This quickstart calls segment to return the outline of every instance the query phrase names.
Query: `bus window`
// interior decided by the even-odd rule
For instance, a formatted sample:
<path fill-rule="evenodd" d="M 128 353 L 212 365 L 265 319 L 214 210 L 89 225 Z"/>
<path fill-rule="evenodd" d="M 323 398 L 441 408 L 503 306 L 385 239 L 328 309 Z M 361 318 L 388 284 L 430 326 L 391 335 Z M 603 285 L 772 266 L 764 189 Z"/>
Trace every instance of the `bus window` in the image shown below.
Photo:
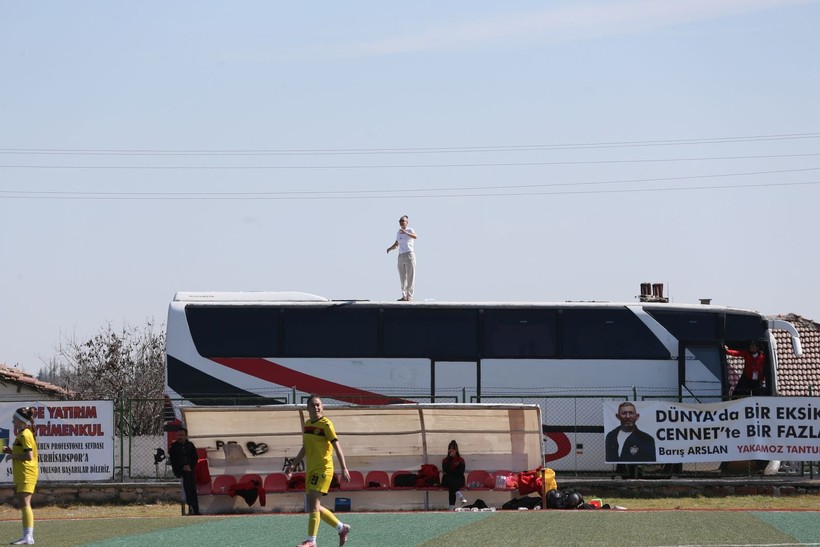
<path fill-rule="evenodd" d="M 645 310 L 675 337 L 680 340 L 711 340 L 719 337 L 719 316 L 714 313 L 690 312 L 677 310 L 673 311 L 653 309 Z"/>
<path fill-rule="evenodd" d="M 385 357 L 402 357 L 406 358 L 419 357 L 441 360 L 448 359 L 476 360 L 478 352 L 478 339 L 477 335 L 478 315 L 477 309 L 449 309 L 443 308 L 413 309 L 386 308 L 383 312 L 383 336 L 384 346 L 383 353 Z"/>
<path fill-rule="evenodd" d="M 484 312 L 483 358 L 554 358 L 556 354 L 556 334 L 557 314 L 556 310 L 520 309 L 506 309 L 486 308 Z"/>
<path fill-rule="evenodd" d="M 198 353 L 205 357 L 267 357 L 278 356 L 278 341 L 279 309 L 264 307 L 235 306 L 231 307 L 198 306 L 186 306 L 186 316 L 193 341 Z"/>
<path fill-rule="evenodd" d="M 376 357 L 378 352 L 378 330 L 379 312 L 377 308 L 361 308 L 355 309 L 332 306 L 320 308 L 289 308 L 284 311 L 284 343 L 283 354 L 290 357 Z"/>
<path fill-rule="evenodd" d="M 758 315 L 750 315 L 726 313 L 726 322 L 725 339 L 730 340 L 756 341 L 766 340 L 766 322 Z"/>
<path fill-rule="evenodd" d="M 621 308 L 591 309 L 568 309 L 563 309 L 563 326 L 562 330 L 563 354 L 564 359 L 669 359 L 671 355 L 651 332 L 631 311 Z"/>

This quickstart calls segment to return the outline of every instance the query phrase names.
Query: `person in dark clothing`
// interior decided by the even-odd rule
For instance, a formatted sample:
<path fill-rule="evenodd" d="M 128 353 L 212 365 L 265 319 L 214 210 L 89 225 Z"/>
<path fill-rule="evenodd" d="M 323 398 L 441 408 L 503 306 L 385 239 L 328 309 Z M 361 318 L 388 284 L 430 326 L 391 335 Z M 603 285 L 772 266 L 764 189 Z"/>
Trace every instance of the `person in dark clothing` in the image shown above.
<path fill-rule="evenodd" d="M 449 497 L 449 509 L 454 511 L 455 507 L 456 497 L 463 504 L 468 503 L 461 491 L 465 484 L 465 461 L 460 455 L 458 446 L 455 440 L 451 440 L 448 446 L 448 455 L 442 460 L 442 468 L 443 472 L 442 485 L 448 487 Z"/>
<path fill-rule="evenodd" d="M 652 436 L 638 429 L 636 423 L 640 415 L 636 411 L 635 405 L 630 402 L 624 402 L 619 405 L 616 415 L 622 424 L 608 433 L 605 440 L 606 462 L 656 462 L 655 440 Z"/>
<path fill-rule="evenodd" d="M 185 427 L 179 429 L 176 440 L 171 446 L 169 450 L 170 459 L 173 472 L 177 478 L 181 478 L 184 495 L 184 501 L 188 506 L 188 514 L 199 515 L 198 497 L 197 492 L 194 471 L 198 458 L 196 447 L 188 438 L 188 431 Z"/>

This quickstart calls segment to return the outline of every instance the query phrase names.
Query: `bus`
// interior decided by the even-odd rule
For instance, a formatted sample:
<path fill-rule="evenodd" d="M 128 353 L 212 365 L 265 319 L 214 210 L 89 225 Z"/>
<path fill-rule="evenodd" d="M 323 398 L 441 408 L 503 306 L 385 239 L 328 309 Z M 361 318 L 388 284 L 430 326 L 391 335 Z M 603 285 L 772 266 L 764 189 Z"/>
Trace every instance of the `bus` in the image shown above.
<path fill-rule="evenodd" d="M 662 398 L 688 402 L 713 402 L 729 398 L 731 386 L 724 347 L 745 348 L 754 340 L 767 355 L 766 388 L 770 394 L 777 394 L 776 342 L 771 330 L 780 328 L 790 333 L 794 351 L 799 352 L 799 333 L 789 322 L 768 319 L 756 311 L 703 304 L 686 305 L 663 302 L 389 302 L 329 299 L 299 292 L 178 292 L 170 304 L 167 325 L 166 395 L 176 406 L 196 404 L 232 404 L 253 405 L 302 402 L 309 393 L 319 393 L 327 403 L 380 405 L 395 403 L 524 403 L 541 405 L 548 466 L 556 470 L 607 471 L 613 467 L 604 463 L 603 400 Z"/>

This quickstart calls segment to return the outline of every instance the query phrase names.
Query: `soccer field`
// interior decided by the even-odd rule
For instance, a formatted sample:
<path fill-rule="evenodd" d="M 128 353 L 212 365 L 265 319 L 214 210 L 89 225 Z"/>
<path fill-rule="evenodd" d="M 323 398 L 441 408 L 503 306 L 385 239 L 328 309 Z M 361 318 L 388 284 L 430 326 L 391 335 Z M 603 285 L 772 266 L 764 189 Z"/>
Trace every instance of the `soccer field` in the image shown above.
<path fill-rule="evenodd" d="M 790 545 L 820 545 L 820 512 L 816 511 L 601 511 L 533 511 L 465 513 L 434 512 L 418 513 L 355 513 L 339 515 L 353 527 L 347 546 L 353 547 L 388 546 L 403 547 L 430 546 L 469 547 L 479 546 L 608 545 L 640 546 L 751 545 L 785 546 Z M 195 517 L 41 520 L 36 522 L 35 535 L 36 545 L 55 546 L 91 545 L 110 546 L 180 545 L 191 546 L 296 546 L 306 535 L 307 515 L 214 516 Z M 0 541 L 10 541 L 20 536 L 20 522 L 0 521 Z M 322 523 L 317 543 L 321 547 L 338 545 L 338 536 L 332 528 Z"/>

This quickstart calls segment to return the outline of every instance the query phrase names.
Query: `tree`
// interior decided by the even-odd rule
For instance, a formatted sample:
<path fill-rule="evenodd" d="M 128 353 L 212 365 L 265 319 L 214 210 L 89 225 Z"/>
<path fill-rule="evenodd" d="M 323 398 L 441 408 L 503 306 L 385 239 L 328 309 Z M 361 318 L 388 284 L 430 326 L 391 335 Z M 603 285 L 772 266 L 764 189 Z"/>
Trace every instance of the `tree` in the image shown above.
<path fill-rule="evenodd" d="M 39 378 L 73 391 L 76 400 L 112 399 L 124 405 L 118 425 L 118 432 L 130 435 L 156 435 L 162 433 L 162 403 L 164 379 L 165 330 L 162 324 L 157 330 L 152 319 L 135 328 L 126 323 L 119 332 L 109 323 L 86 342 L 77 342 L 75 335 L 60 341 L 56 349 L 56 354 L 46 365 Z"/>

